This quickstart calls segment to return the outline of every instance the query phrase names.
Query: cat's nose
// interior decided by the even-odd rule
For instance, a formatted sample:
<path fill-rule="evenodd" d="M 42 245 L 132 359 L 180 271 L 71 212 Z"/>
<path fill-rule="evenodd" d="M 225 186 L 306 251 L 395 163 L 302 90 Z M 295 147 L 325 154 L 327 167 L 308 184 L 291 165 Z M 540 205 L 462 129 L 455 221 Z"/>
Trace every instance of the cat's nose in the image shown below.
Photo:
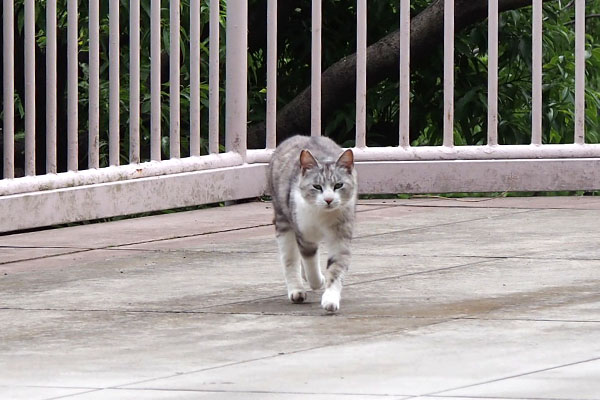
<path fill-rule="evenodd" d="M 333 199 L 331 198 L 325 198 L 324 201 L 329 205 L 332 203 Z"/>

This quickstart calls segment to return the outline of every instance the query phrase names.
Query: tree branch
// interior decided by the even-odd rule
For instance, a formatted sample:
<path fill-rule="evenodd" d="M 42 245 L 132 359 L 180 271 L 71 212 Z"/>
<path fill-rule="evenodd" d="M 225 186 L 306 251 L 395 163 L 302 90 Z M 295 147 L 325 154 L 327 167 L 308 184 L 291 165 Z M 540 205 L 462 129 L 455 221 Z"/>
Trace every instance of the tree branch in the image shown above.
<path fill-rule="evenodd" d="M 589 14 L 585 16 L 586 21 L 587 20 L 593 18 L 600 18 L 600 14 Z M 575 24 L 576 21 L 574 20 L 572 20 L 568 22 L 567 21 L 566 25 L 571 25 Z"/>
<path fill-rule="evenodd" d="M 444 0 L 437 0 L 411 20 L 411 64 L 413 69 L 426 62 L 433 48 L 437 48 L 443 41 L 443 18 Z M 322 73 L 322 117 L 326 118 L 348 99 L 355 99 L 356 53 L 345 57 L 333 64 Z M 367 48 L 367 88 L 372 87 L 386 78 L 398 79 L 399 69 L 399 33 L 396 31 L 389 34 Z M 309 132 L 310 122 L 310 85 L 277 112 L 277 136 L 278 142 L 295 134 Z M 457 31 L 487 19 L 488 0 L 456 0 L 455 5 L 455 27 Z M 248 144 L 250 148 L 262 148 L 265 144 L 265 122 L 251 125 L 248 130 Z M 499 10 L 503 11 L 520 8 L 531 5 L 531 0 L 499 0 Z"/>

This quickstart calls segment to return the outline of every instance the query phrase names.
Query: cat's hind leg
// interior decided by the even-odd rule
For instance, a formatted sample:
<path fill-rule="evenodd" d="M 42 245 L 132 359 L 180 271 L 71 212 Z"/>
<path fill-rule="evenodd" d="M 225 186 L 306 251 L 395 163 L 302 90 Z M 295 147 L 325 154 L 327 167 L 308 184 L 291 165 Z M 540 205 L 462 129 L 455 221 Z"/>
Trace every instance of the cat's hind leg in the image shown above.
<path fill-rule="evenodd" d="M 303 303 L 307 297 L 302 280 L 300 261 L 300 253 L 298 247 L 295 233 L 290 230 L 281 232 L 277 231 L 277 240 L 281 262 L 287 287 L 288 297 L 293 303 Z"/>
<path fill-rule="evenodd" d="M 300 248 L 300 252 L 302 256 L 302 262 L 301 260 L 303 277 L 308 283 L 312 290 L 321 289 L 325 283 L 325 279 L 321 271 L 319 263 L 319 254 L 318 250 L 313 254 L 302 254 L 302 248 Z"/>
<path fill-rule="evenodd" d="M 318 253 L 319 244 L 305 239 L 305 237 L 301 234 L 296 234 L 298 248 L 302 258 L 302 262 L 301 262 L 304 275 L 310 286 L 314 290 L 322 288 L 324 281 L 324 277 L 320 270 L 319 261 L 319 251 Z"/>

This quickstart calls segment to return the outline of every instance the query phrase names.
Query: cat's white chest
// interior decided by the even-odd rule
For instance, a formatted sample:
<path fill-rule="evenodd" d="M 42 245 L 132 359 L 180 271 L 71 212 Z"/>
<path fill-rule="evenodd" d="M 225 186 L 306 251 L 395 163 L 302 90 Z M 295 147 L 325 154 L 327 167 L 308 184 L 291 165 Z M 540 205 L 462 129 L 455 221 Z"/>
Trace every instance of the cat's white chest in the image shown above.
<path fill-rule="evenodd" d="M 328 237 L 334 224 L 338 219 L 340 210 L 332 211 L 329 212 L 321 210 L 317 207 L 306 202 L 298 192 L 295 192 L 294 195 L 296 222 L 299 229 L 302 234 L 304 239 L 313 242 L 320 242 Z"/>

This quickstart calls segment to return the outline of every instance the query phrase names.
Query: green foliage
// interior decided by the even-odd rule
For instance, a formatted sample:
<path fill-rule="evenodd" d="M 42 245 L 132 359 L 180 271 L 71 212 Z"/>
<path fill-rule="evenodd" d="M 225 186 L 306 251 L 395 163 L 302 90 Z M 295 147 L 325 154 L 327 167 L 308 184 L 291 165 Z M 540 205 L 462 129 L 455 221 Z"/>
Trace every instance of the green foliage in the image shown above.
<path fill-rule="evenodd" d="M 560 0 L 544 4 L 543 139 L 544 143 L 568 143 L 573 141 L 574 97 L 574 8 Z M 531 126 L 531 12 L 530 7 L 502 13 L 500 18 L 499 69 L 499 142 L 505 144 L 529 143 Z M 457 144 L 485 144 L 487 133 L 487 23 L 483 22 L 457 33 L 455 43 L 455 140 Z M 310 84 L 310 0 L 299 0 L 284 21 L 279 23 L 278 56 L 278 107 L 282 107 Z M 442 140 L 442 47 L 431 50 L 430 61 L 411 72 L 411 135 L 414 145 L 439 145 Z M 323 69 L 356 50 L 356 4 L 341 0 L 325 0 L 323 4 Z M 369 90 L 367 96 L 367 136 L 369 145 L 395 145 L 398 137 L 398 79 L 386 79 Z M 586 53 L 586 141 L 597 143 L 600 138 L 600 19 L 587 19 Z M 143 160 L 149 159 L 150 119 L 150 1 L 141 1 L 141 105 L 141 155 Z M 127 162 L 129 127 L 129 1 L 122 0 L 120 10 L 120 125 L 122 160 Z M 248 123 L 263 121 L 265 117 L 266 89 L 265 51 L 261 46 L 248 49 Z M 190 99 L 189 0 L 181 0 L 181 139 L 183 156 L 189 155 L 189 103 Z M 102 1 L 100 11 L 100 93 L 101 165 L 107 165 L 108 90 L 108 2 Z M 82 138 L 87 137 L 88 127 L 88 2 L 79 2 L 79 78 L 79 131 Z M 387 34 L 399 29 L 398 2 L 394 0 L 368 2 L 368 44 L 372 44 Z M 203 149 L 205 153 L 208 134 L 208 0 L 201 1 L 201 130 Z M 346 146 L 354 143 L 355 109 L 353 100 L 340 99 L 339 109 L 324 122 L 324 132 Z M 163 133 L 162 150 L 165 157 L 169 152 L 169 87 L 166 81 L 162 86 L 161 128 Z M 45 1 L 35 1 L 37 42 L 42 51 L 45 47 Z M 57 0 L 58 45 L 66 46 L 67 24 L 66 0 Z M 162 0 L 161 25 L 163 32 L 161 47 L 165 56 L 169 50 L 169 1 Z M 221 91 L 224 92 L 225 25 L 226 2 L 222 0 L 220 22 Z M 17 140 L 23 140 L 23 108 L 21 98 L 16 96 Z M 14 2 L 18 32 L 23 30 L 24 11 L 23 0 Z M 411 1 L 413 16 L 425 8 L 431 0 Z M 600 13 L 600 2 L 587 2 L 587 15 Z M 249 11 L 256 12 L 264 2 L 260 0 L 250 0 Z M 224 113 L 224 93 L 220 96 L 221 120 Z M 250 26 L 251 36 L 255 27 Z"/>
<path fill-rule="evenodd" d="M 150 12 L 150 1 L 142 1 L 140 13 L 140 139 L 142 160 L 148 160 L 150 156 Z M 129 92 L 130 82 L 129 13 L 130 1 L 121 0 L 119 10 L 120 50 L 120 116 L 121 156 L 122 162 L 128 162 L 129 146 Z M 100 166 L 108 166 L 109 84 L 109 3 L 103 0 L 100 5 Z M 180 75 L 181 139 L 182 155 L 189 154 L 190 71 L 189 30 L 190 11 L 189 0 L 181 0 L 180 4 L 181 36 Z M 79 138 L 86 138 L 88 134 L 89 79 L 89 2 L 79 2 L 79 125 Z M 200 86 L 202 151 L 207 152 L 208 121 L 208 35 L 204 34 L 200 45 L 201 59 L 201 82 Z M 163 82 L 161 92 L 161 123 L 162 139 L 161 144 L 163 157 L 169 157 L 169 84 L 163 71 Z M 40 48 L 45 51 L 46 36 L 45 29 L 46 24 L 45 1 L 36 2 L 36 40 Z M 57 25 L 58 43 L 67 46 L 67 0 L 57 0 Z M 161 26 L 162 30 L 161 49 L 164 61 L 169 51 L 169 0 L 162 0 L 161 9 Z M 19 0 L 14 3 L 18 31 L 22 33 L 24 22 L 24 0 Z M 208 28 L 209 12 L 208 8 L 209 0 L 201 0 L 201 29 Z M 226 4 L 222 2 L 220 15 L 221 39 L 224 34 Z M 224 41 L 221 40 L 220 63 L 223 68 L 225 56 Z M 17 121 L 17 129 L 23 130 L 23 121 Z M 224 106 L 224 96 L 220 95 L 220 103 Z M 18 101 L 17 109 L 23 108 Z"/>
<path fill-rule="evenodd" d="M 558 1 L 544 4 L 543 69 L 543 143 L 573 143 L 575 61 L 574 56 L 574 9 L 563 2 Z M 504 144 L 521 144 L 530 143 L 531 127 L 531 7 L 502 13 L 500 17 L 499 70 L 499 143 Z M 456 145 L 485 144 L 487 135 L 487 20 L 457 34 L 455 42 L 455 113 L 454 136 Z M 411 137 L 417 137 L 412 145 L 439 145 L 442 141 L 442 48 L 431 55 L 431 62 L 412 72 Z M 600 84 L 600 26 L 597 19 L 588 19 L 586 41 L 586 142 L 598 143 L 600 136 L 600 117 L 599 112 Z M 369 116 L 377 120 L 371 125 L 381 129 L 370 129 L 372 144 L 394 144 L 384 139 L 394 136 L 398 121 L 397 111 L 397 85 L 387 80 L 369 92 Z M 600 3 L 589 1 L 585 12 L 589 15 L 600 12 Z"/>
<path fill-rule="evenodd" d="M 543 143 L 568 143 L 573 141 L 574 92 L 574 7 L 565 2 L 555 1 L 544 4 L 543 71 Z M 531 6 L 503 13 L 500 18 L 499 69 L 499 143 L 504 144 L 530 144 L 531 128 Z M 455 42 L 455 141 L 456 145 L 485 144 L 487 139 L 487 20 L 456 34 Z M 443 65 L 443 48 L 432 49 L 429 62 L 412 70 L 411 81 L 411 135 L 414 145 L 438 145 L 442 143 Z M 310 84 L 310 7 L 310 0 L 301 1 L 287 23 L 279 28 L 279 45 L 281 50 L 278 63 L 278 106 L 283 106 Z M 387 79 L 367 91 L 367 139 L 369 145 L 396 145 L 398 138 L 398 79 Z M 331 0 L 323 2 L 323 69 L 354 51 L 356 46 L 355 31 L 356 9 L 353 3 Z M 599 19 L 587 19 L 586 54 L 586 142 L 599 142 L 600 130 L 599 102 L 600 96 L 600 44 L 597 39 L 600 35 Z M 372 44 L 387 34 L 398 29 L 399 13 L 397 1 L 369 2 L 368 17 L 368 43 Z M 353 145 L 355 126 L 355 102 L 341 102 L 335 113 L 324 121 L 324 133 L 346 146 Z M 264 94 L 264 65 L 255 62 L 250 68 L 259 68 L 253 75 L 259 79 L 249 84 L 250 92 L 255 82 L 260 89 L 254 92 Z M 422 11 L 431 1 L 411 1 L 412 16 Z M 600 4 L 589 1 L 585 10 L 588 15 L 600 13 Z M 251 95 L 254 109 L 264 110 L 264 97 Z M 251 116 L 250 121 L 261 121 L 265 114 L 256 113 Z"/>

